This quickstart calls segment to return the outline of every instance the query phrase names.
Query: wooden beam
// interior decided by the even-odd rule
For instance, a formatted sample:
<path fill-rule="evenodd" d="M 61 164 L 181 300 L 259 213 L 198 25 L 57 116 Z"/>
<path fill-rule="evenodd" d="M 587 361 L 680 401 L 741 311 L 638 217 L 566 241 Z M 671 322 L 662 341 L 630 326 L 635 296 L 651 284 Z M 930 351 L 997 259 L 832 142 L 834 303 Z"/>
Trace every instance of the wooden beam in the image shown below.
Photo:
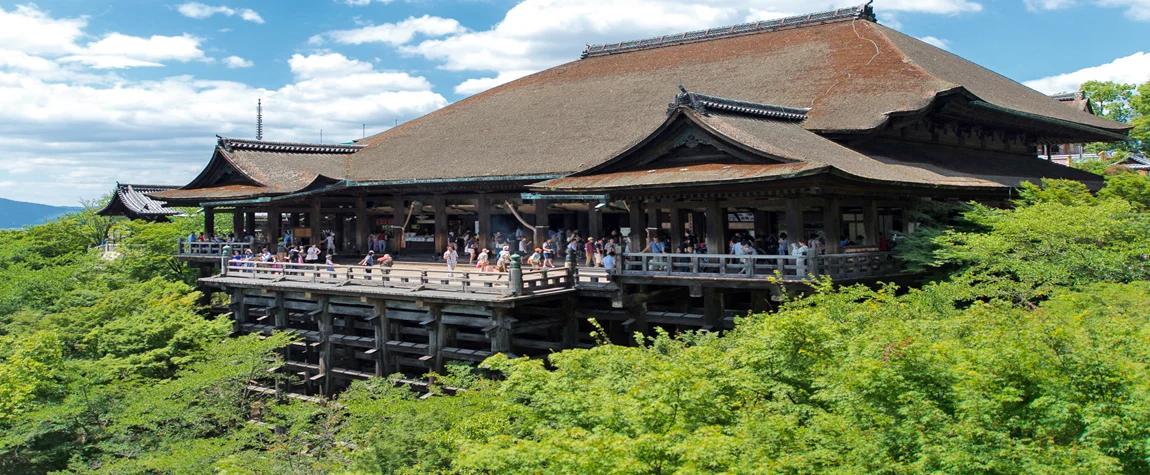
<path fill-rule="evenodd" d="M 478 213 L 478 227 L 477 234 L 479 247 L 483 249 L 490 249 L 492 244 L 490 241 L 492 232 L 491 229 L 491 203 L 486 194 L 481 193 L 476 199 L 476 206 Z"/>
<path fill-rule="evenodd" d="M 836 254 L 840 252 L 840 243 L 842 232 L 842 215 L 839 199 L 826 199 L 823 204 L 823 218 L 824 234 L 826 241 L 826 248 L 825 253 L 830 254 Z"/>
<path fill-rule="evenodd" d="M 365 254 L 367 250 L 367 236 L 370 232 L 369 218 L 366 208 L 366 198 L 360 196 L 356 201 L 356 211 L 355 215 L 356 225 L 354 244 L 358 253 Z"/>
<path fill-rule="evenodd" d="M 319 296 L 320 316 L 318 324 L 321 344 L 319 366 L 320 374 L 323 378 L 322 385 L 322 394 L 328 397 L 332 397 L 332 391 L 333 349 L 332 336 L 334 329 L 332 314 L 328 311 L 329 297 L 325 296 Z"/>
<path fill-rule="evenodd" d="M 448 244 L 447 214 L 446 205 L 446 198 L 441 195 L 436 195 L 432 201 L 433 205 L 434 223 L 434 242 L 436 255 L 440 255 L 445 251 Z"/>

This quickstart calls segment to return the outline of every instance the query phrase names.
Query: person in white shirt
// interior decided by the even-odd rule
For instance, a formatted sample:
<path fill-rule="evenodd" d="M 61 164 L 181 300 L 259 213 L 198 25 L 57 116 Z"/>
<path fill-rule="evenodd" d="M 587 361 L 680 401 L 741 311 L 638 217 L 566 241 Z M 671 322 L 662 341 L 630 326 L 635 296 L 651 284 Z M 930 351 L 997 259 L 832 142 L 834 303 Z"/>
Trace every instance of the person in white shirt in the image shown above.
<path fill-rule="evenodd" d="M 333 232 L 327 236 L 326 241 L 326 253 L 330 254 L 334 254 L 335 248 L 334 238 L 335 236 Z"/>
<path fill-rule="evenodd" d="M 319 256 L 320 251 L 317 245 L 313 243 L 307 250 L 305 258 L 305 263 L 312 264 L 317 263 Z"/>
<path fill-rule="evenodd" d="M 449 277 L 453 277 L 453 273 L 457 264 L 458 260 L 458 255 L 453 245 L 448 245 L 447 249 L 443 255 L 443 257 L 446 262 L 449 272 Z"/>

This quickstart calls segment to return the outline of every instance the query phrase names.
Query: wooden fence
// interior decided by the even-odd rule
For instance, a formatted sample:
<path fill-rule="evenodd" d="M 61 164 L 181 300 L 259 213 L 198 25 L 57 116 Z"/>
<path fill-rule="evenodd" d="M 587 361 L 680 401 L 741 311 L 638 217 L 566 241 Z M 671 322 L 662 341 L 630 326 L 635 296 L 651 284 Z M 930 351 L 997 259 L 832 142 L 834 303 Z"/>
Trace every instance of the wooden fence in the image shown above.
<path fill-rule="evenodd" d="M 901 270 L 891 252 L 856 253 L 801 256 L 783 255 L 674 254 L 660 253 L 627 253 L 619 263 L 619 272 L 626 274 L 723 277 L 736 278 L 762 278 L 779 275 L 785 280 L 795 280 L 826 275 L 836 280 L 842 280 L 898 274 Z"/>

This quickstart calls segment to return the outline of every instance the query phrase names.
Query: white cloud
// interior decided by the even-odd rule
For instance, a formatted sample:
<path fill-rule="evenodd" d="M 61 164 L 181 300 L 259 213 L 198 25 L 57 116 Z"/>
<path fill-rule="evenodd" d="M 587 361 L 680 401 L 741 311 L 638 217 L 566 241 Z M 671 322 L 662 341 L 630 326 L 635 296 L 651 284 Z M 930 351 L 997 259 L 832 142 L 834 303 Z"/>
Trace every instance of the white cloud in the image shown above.
<path fill-rule="evenodd" d="M 87 24 L 86 18 L 54 19 L 34 5 L 20 5 L 10 12 L 0 8 L 0 49 L 9 49 L 22 51 L 29 54 L 63 54 L 78 53 L 80 49 L 76 44 L 77 40 L 83 36 L 83 30 Z"/>
<path fill-rule="evenodd" d="M 1150 21 L 1150 0 L 1025 0 L 1026 7 L 1033 11 L 1062 9 L 1082 5 L 1092 5 L 1101 7 L 1126 8 L 1125 15 L 1131 19 L 1141 21 Z"/>
<path fill-rule="evenodd" d="M 469 79 L 458 85 L 454 89 L 455 94 L 468 95 L 472 95 L 520 78 L 534 72 L 528 70 L 524 71 L 513 71 L 501 72 L 495 77 Z"/>
<path fill-rule="evenodd" d="M 918 39 L 924 42 L 931 45 L 944 50 L 949 49 L 948 46 L 949 45 L 947 40 L 942 39 L 932 36 L 926 36 Z"/>
<path fill-rule="evenodd" d="M 388 23 L 347 30 L 336 30 L 313 36 L 308 42 L 315 44 L 322 44 L 326 39 L 337 43 L 357 45 L 367 43 L 384 43 L 392 45 L 398 45 L 407 43 L 417 34 L 432 37 L 437 37 L 466 31 L 457 20 L 424 15 L 420 17 L 410 17 L 398 23 Z"/>
<path fill-rule="evenodd" d="M 1076 91 L 1082 83 L 1092 80 L 1140 84 L 1150 80 L 1150 53 L 1138 52 L 1101 65 L 1081 69 L 1073 72 L 1023 82 L 1027 86 L 1047 94 Z"/>
<path fill-rule="evenodd" d="M 181 184 L 193 178 L 210 157 L 215 134 L 249 137 L 254 135 L 255 99 L 263 98 L 265 135 L 269 140 L 314 141 L 322 128 L 327 142 L 359 138 L 362 123 L 375 132 L 401 121 L 422 115 L 448 104 L 425 78 L 402 72 L 379 70 L 372 63 L 332 53 L 291 56 L 288 62 L 294 77 L 277 87 L 257 88 L 235 81 L 205 80 L 186 75 L 153 80 L 135 80 L 105 71 L 124 67 L 162 66 L 165 61 L 211 61 L 200 48 L 201 39 L 189 35 L 138 37 L 115 33 L 89 39 L 84 20 L 58 20 L 32 7 L 0 12 L 0 20 L 21 25 L 20 18 L 59 33 L 72 28 L 65 41 L 40 37 L 35 30 L 26 30 L 30 51 L 21 50 L 19 40 L 0 27 L 0 146 L 6 153 L 0 164 L 0 196 L 56 204 L 74 204 L 78 198 L 93 198 L 107 193 L 115 181 Z M 220 60 L 227 67 L 249 66 L 252 62 L 234 55 Z"/>
<path fill-rule="evenodd" d="M 121 56 L 135 59 L 152 61 L 173 60 L 184 62 L 189 61 L 206 59 L 204 52 L 199 47 L 201 39 L 187 34 L 180 36 L 162 36 L 154 35 L 148 38 L 130 36 L 117 33 L 112 33 L 100 40 L 87 45 L 85 54 L 104 56 Z"/>
<path fill-rule="evenodd" d="M 211 6 L 197 2 L 183 3 L 178 7 L 178 11 L 184 16 L 195 19 L 204 19 L 217 14 L 228 16 L 240 15 L 241 19 L 260 24 L 264 23 L 262 17 L 255 11 L 247 8 L 235 9 L 223 5 L 217 6 Z"/>
<path fill-rule="evenodd" d="M 246 68 L 251 67 L 255 64 L 251 61 L 238 56 L 227 56 L 223 61 L 227 68 Z"/>

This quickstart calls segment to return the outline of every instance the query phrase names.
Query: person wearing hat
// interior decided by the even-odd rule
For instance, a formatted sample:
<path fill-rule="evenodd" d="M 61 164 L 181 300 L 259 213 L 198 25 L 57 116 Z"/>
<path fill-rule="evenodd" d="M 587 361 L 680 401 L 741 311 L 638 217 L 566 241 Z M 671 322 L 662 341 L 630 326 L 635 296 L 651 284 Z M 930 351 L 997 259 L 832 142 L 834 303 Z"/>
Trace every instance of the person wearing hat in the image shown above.
<path fill-rule="evenodd" d="M 366 266 L 369 268 L 365 270 L 365 280 L 371 280 L 371 271 L 370 267 L 374 265 L 375 261 L 374 256 L 374 250 L 369 250 L 366 256 L 360 261 L 358 265 L 362 266 Z"/>
<path fill-rule="evenodd" d="M 541 248 L 536 248 L 534 252 L 528 259 L 528 261 L 532 268 L 532 270 L 536 270 L 540 269 L 542 260 L 541 259 Z"/>

